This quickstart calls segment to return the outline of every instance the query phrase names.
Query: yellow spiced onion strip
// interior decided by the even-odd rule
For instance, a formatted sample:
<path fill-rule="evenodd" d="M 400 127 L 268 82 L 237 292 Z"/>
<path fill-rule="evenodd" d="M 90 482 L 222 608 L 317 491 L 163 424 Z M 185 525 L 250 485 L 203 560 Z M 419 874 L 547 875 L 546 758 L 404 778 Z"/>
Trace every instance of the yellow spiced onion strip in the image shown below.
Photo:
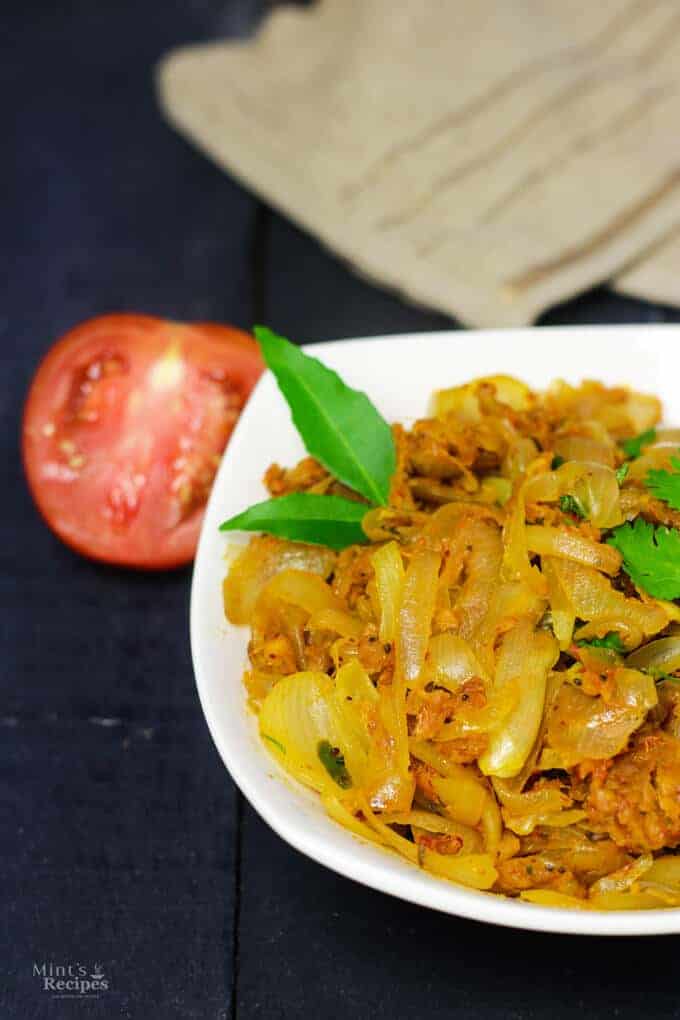
<path fill-rule="evenodd" d="M 680 668 L 680 634 L 652 641 L 631 653 L 626 659 L 626 665 L 632 669 L 641 670 L 654 674 L 673 673 Z"/>
<path fill-rule="evenodd" d="M 561 496 L 575 496 L 588 519 L 597 527 L 610 528 L 620 524 L 623 520 L 620 505 L 620 490 L 615 471 L 606 465 L 582 461 L 568 461 L 556 470 L 534 475 L 525 483 L 524 498 L 526 503 L 553 503 L 559 501 Z"/>
<path fill-rule="evenodd" d="M 455 692 L 465 681 L 475 677 L 488 680 L 485 671 L 469 643 L 461 637 L 448 631 L 435 635 L 431 638 L 423 671 L 423 677 L 426 681 Z"/>
<path fill-rule="evenodd" d="M 385 842 L 412 863 L 417 864 L 425 870 L 472 888 L 481 889 L 490 889 L 498 878 L 491 854 L 472 853 L 463 855 L 445 855 L 417 846 L 393 830 L 373 812 L 367 802 L 362 802 L 361 809 L 368 824 Z"/>
<path fill-rule="evenodd" d="M 622 561 L 622 555 L 612 546 L 594 541 L 585 537 L 575 530 L 562 528 L 535 525 L 526 527 L 527 544 L 530 552 L 545 556 L 564 558 L 598 570 L 612 576 L 619 572 Z"/>
<path fill-rule="evenodd" d="M 286 570 L 300 571 L 323 578 L 329 575 L 336 560 L 336 555 L 332 550 L 321 547 L 290 542 L 269 536 L 257 536 L 240 554 L 231 567 L 223 586 L 223 594 L 225 614 L 229 621 L 236 624 L 250 623 L 258 599 L 263 589 L 274 576 Z"/>
<path fill-rule="evenodd" d="M 409 763 L 408 736 L 406 712 L 406 692 L 408 687 L 416 684 L 423 668 L 429 640 L 436 601 L 438 577 L 441 561 L 439 554 L 424 548 L 415 554 L 405 575 L 396 638 L 396 666 L 392 687 L 396 729 L 395 734 L 397 758 L 400 770 L 404 774 L 408 771 Z"/>
<path fill-rule="evenodd" d="M 494 687 L 501 688 L 521 679 L 519 704 L 497 732 L 492 733 L 486 749 L 479 759 L 479 766 L 484 774 L 506 778 L 517 775 L 528 757 L 540 728 L 543 712 L 548 674 L 558 657 L 559 649 L 556 639 L 546 631 L 535 631 L 531 620 L 523 619 L 505 635 L 499 652 Z"/>
<path fill-rule="evenodd" d="M 631 669 L 619 668 L 614 675 L 614 689 L 608 700 L 588 695 L 575 686 L 564 684 L 558 693 L 548 721 L 547 740 L 550 747 L 559 752 L 563 765 L 570 767 L 582 761 L 609 759 L 625 749 L 632 733 L 639 728 L 649 711 L 658 701 L 654 680 L 646 674 Z"/>
<path fill-rule="evenodd" d="M 392 642 L 395 638 L 397 630 L 404 583 L 404 569 L 401 555 L 397 542 L 389 542 L 376 550 L 372 557 L 372 561 L 375 573 L 375 583 L 381 612 L 380 623 L 380 640 L 386 642 Z"/>
<path fill-rule="evenodd" d="M 629 598 L 612 587 L 611 582 L 598 571 L 564 559 L 552 558 L 552 565 L 558 581 L 576 616 L 585 621 L 617 621 L 625 628 L 637 628 L 643 636 L 651 636 L 664 628 L 667 623 L 667 613 L 656 604 L 647 604 L 635 598 Z"/>

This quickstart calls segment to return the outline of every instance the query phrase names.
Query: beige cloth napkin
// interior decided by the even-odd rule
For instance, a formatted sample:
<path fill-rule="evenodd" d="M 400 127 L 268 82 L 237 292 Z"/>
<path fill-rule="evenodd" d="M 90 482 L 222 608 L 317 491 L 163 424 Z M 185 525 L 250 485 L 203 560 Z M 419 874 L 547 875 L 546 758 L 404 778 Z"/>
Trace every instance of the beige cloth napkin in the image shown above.
<path fill-rule="evenodd" d="M 641 253 L 634 263 L 616 279 L 615 287 L 619 292 L 652 301 L 673 305 L 680 305 L 680 230 L 675 226 L 669 229 L 651 248 Z"/>
<path fill-rule="evenodd" d="M 548 306 L 621 272 L 621 288 L 654 297 L 670 282 L 669 264 L 680 266 L 680 232 L 667 247 L 659 246 L 680 223 L 680 7 L 675 0 L 485 0 L 321 0 L 311 8 L 277 8 L 252 42 L 189 46 L 167 56 L 158 70 L 159 96 L 168 119 L 208 154 L 371 278 L 474 325 L 527 324 Z"/>

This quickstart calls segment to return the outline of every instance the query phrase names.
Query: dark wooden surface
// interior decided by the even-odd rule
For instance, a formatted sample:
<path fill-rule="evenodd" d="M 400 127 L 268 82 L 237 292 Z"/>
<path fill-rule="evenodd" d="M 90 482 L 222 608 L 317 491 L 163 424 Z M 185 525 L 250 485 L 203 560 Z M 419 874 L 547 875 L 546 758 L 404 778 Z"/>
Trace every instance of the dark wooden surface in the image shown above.
<path fill-rule="evenodd" d="M 11 2 L 3 5 L 0 99 L 4 137 L 0 167 L 0 335 L 3 355 L 0 400 L 5 529 L 0 553 L 2 794 L 1 851 L 0 1017 L 5 1018 L 296 1018 L 487 1018 L 680 1016 L 675 967 L 678 939 L 581 940 L 504 931 L 433 914 L 359 887 L 320 868 L 281 843 L 240 799 L 211 744 L 194 689 L 187 637 L 188 570 L 148 577 L 106 569 L 78 559 L 51 537 L 34 512 L 24 487 L 18 453 L 19 416 L 26 386 L 41 354 L 59 333 L 90 314 L 130 308 L 180 318 L 210 318 L 244 325 L 262 319 L 301 341 L 453 325 L 444 317 L 417 310 L 353 277 L 342 264 L 215 169 L 161 122 L 154 102 L 149 71 L 163 50 L 181 42 L 249 32 L 266 5 L 261 2 L 86 0 Z M 551 312 L 550 322 L 627 322 L 678 319 L 675 312 L 620 298 L 600 289 Z M 48 963 L 103 967 L 111 989 L 87 1002 L 52 998 L 32 969 Z"/>

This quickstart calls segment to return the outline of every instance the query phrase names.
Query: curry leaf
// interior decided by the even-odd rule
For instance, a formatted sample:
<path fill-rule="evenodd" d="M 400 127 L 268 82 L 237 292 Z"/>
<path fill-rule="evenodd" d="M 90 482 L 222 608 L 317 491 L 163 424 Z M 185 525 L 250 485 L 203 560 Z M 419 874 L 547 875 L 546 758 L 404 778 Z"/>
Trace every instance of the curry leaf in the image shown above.
<path fill-rule="evenodd" d="M 671 461 L 674 471 L 650 469 L 644 480 L 645 485 L 655 497 L 663 501 L 675 510 L 680 510 L 680 459 L 676 457 L 671 457 Z"/>
<path fill-rule="evenodd" d="M 638 516 L 633 524 L 627 523 L 617 527 L 607 539 L 608 543 L 618 549 L 623 554 L 623 568 L 637 585 L 656 598 L 665 599 L 673 599 L 680 598 L 680 532 L 661 526 L 655 526 Z"/>
<path fill-rule="evenodd" d="M 388 501 L 391 478 L 396 468 L 396 451 L 391 429 L 365 394 L 346 385 L 335 372 L 269 329 L 256 326 L 254 331 L 266 363 L 276 378 L 279 387 L 290 407 L 293 421 L 309 453 L 322 463 L 336 478 L 374 503 L 386 505 Z"/>
<path fill-rule="evenodd" d="M 347 789 L 352 787 L 352 782 L 351 777 L 346 767 L 344 757 L 341 753 L 338 748 L 334 748 L 327 739 L 318 743 L 317 748 L 317 754 L 320 761 L 332 779 L 343 789 Z"/>
<path fill-rule="evenodd" d="M 369 507 L 365 504 L 338 497 L 303 493 L 293 493 L 253 505 L 245 511 L 226 521 L 220 527 L 220 531 L 250 531 L 265 532 L 282 538 L 340 549 L 367 540 L 360 524 Z"/>

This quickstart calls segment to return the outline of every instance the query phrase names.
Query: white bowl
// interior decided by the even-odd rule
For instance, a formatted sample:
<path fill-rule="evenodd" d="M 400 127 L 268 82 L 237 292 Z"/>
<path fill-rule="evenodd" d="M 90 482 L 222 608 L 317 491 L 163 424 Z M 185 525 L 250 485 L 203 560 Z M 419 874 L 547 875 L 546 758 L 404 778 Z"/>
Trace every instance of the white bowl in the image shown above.
<path fill-rule="evenodd" d="M 567 933 L 630 935 L 680 932 L 680 909 L 636 911 L 596 912 L 549 908 L 463 888 L 428 874 L 393 854 L 362 841 L 327 818 L 315 795 L 286 777 L 262 745 L 257 735 L 255 717 L 248 711 L 241 678 L 246 659 L 247 629 L 230 626 L 223 617 L 221 587 L 225 571 L 225 551 L 238 539 L 218 533 L 220 522 L 266 496 L 260 479 L 271 461 L 292 466 L 304 452 L 273 378 L 268 372 L 258 384 L 237 426 L 219 470 L 208 505 L 195 563 L 191 605 L 191 643 L 196 679 L 203 710 L 217 748 L 233 779 L 261 817 L 290 845 L 337 872 L 373 888 L 443 912 L 512 927 Z M 558 328 L 503 331 L 431 333 L 314 344 L 313 354 L 341 373 L 347 382 L 366 391 L 388 421 L 399 421 L 424 415 L 433 389 L 464 382 L 483 374 L 512 373 L 538 389 L 559 377 L 575 382 L 585 378 L 629 385 L 662 397 L 668 422 L 680 423 L 680 391 L 675 373 L 679 365 L 680 328 L 673 326 L 643 326 Z"/>

